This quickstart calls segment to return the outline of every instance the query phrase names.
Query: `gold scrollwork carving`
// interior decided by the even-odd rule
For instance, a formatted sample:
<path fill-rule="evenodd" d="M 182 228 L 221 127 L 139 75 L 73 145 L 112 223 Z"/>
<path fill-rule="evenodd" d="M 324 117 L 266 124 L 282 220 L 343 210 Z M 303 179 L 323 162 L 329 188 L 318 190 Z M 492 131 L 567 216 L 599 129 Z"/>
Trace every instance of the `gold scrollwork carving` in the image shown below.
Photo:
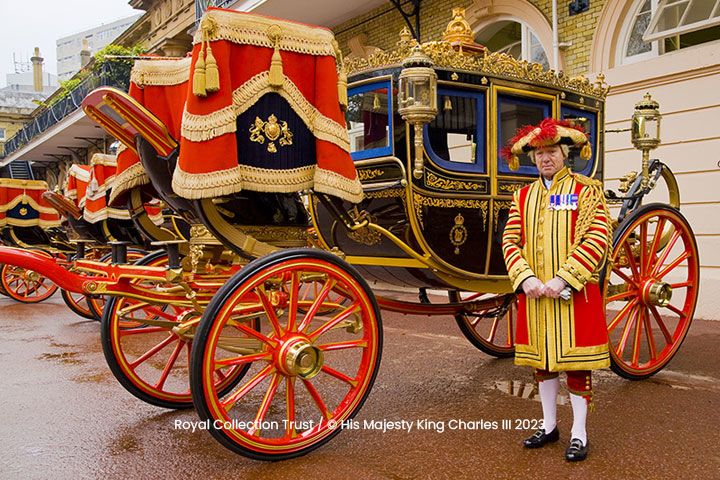
<path fill-rule="evenodd" d="M 427 172 L 425 181 L 426 185 L 443 190 L 449 190 L 453 191 L 462 190 L 466 190 L 475 191 L 483 189 L 483 185 L 478 183 L 461 181 L 459 180 L 452 180 L 440 177 L 430 172 Z"/>
<path fill-rule="evenodd" d="M 484 229 L 487 224 L 488 207 L 489 200 L 465 199 L 428 197 L 414 193 L 413 197 L 416 216 L 423 227 L 422 218 L 422 206 L 445 208 L 460 208 L 477 209 L 481 212 L 483 219 L 483 223 Z"/>
<path fill-rule="evenodd" d="M 454 252 L 457 256 L 460 254 L 460 247 L 466 242 L 468 235 L 467 229 L 464 225 L 464 218 L 462 214 L 458 213 L 454 220 L 454 224 L 450 231 L 450 240 L 451 244 L 455 247 Z"/>
<path fill-rule="evenodd" d="M 394 189 L 389 189 L 374 191 L 365 192 L 365 199 L 391 198 L 402 197 L 404 196 L 405 190 L 401 188 Z"/>
<path fill-rule="evenodd" d="M 518 190 L 524 187 L 525 184 L 521 183 L 503 183 L 498 185 L 498 187 L 501 192 L 504 192 L 513 193 Z"/>
<path fill-rule="evenodd" d="M 254 123 L 249 129 L 250 135 L 250 140 L 257 143 L 264 144 L 267 137 L 268 142 L 267 151 L 271 153 L 277 153 L 277 148 L 274 141 L 278 141 L 280 146 L 288 146 L 293 144 L 293 134 L 285 121 L 278 122 L 277 117 L 272 113 L 265 122 L 257 116 Z"/>
<path fill-rule="evenodd" d="M 359 179 L 362 181 L 371 180 L 382 176 L 385 172 L 381 169 L 359 169 L 358 172 Z"/>
<path fill-rule="evenodd" d="M 482 55 L 472 52 L 454 48 L 451 41 L 444 40 L 422 43 L 422 49 L 432 60 L 436 68 L 447 68 L 475 72 L 485 75 L 498 76 L 552 86 L 557 88 L 569 90 L 582 94 L 604 99 L 609 91 L 609 86 L 605 83 L 603 74 L 599 74 L 596 81 L 591 83 L 585 76 L 568 77 L 562 72 L 544 69 L 542 65 L 517 59 L 508 54 L 496 52 Z M 403 32 L 394 50 L 378 52 L 367 57 L 359 57 L 346 61 L 348 75 L 371 69 L 401 64 L 410 54 L 417 42 L 408 38 L 407 34 Z M 457 24 L 458 19 L 454 17 L 450 24 Z"/>
<path fill-rule="evenodd" d="M 493 204 L 493 222 L 494 230 L 497 231 L 498 227 L 499 214 L 501 210 L 505 208 L 508 209 L 511 207 L 512 203 L 511 201 L 495 201 Z"/>

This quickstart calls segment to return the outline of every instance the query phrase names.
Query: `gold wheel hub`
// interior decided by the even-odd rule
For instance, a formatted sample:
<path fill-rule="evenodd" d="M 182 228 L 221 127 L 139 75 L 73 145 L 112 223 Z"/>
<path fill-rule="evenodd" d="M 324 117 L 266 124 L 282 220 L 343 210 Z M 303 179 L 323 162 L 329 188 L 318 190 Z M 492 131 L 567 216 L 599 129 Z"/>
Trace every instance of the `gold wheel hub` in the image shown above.
<path fill-rule="evenodd" d="M 321 370 L 324 362 L 323 352 L 312 344 L 307 340 L 302 338 L 296 338 L 286 342 L 280 352 L 279 361 L 281 369 L 289 375 L 294 376 L 299 376 L 306 379 L 314 378 Z"/>
<path fill-rule="evenodd" d="M 652 280 L 648 280 L 643 287 L 643 302 L 647 305 L 665 307 L 669 304 L 672 297 L 672 288 L 667 282 L 657 282 Z"/>

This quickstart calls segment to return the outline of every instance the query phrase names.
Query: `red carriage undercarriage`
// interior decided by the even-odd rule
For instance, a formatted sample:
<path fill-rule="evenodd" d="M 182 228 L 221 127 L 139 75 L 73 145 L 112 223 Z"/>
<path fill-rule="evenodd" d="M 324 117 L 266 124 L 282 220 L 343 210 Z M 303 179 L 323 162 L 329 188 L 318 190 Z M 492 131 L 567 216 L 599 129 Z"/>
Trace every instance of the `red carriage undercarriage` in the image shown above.
<path fill-rule="evenodd" d="M 84 259 L 82 246 L 73 261 L 62 261 L 19 248 L 0 247 L 0 262 L 40 273 L 64 290 L 84 295 L 109 295 L 102 317 L 102 342 L 107 362 L 122 385 L 139 399 L 165 408 L 193 407 L 213 425 L 209 432 L 229 449 L 256 459 L 275 460 L 299 456 L 329 441 L 358 412 L 370 391 L 380 362 L 382 343 L 381 308 L 413 315 L 453 315 L 465 336 L 482 351 L 498 357 L 512 356 L 515 302 L 501 257 L 500 238 L 513 192 L 537 178 L 531 160 L 522 158 L 514 171 L 498 157 L 499 149 L 517 127 L 549 115 L 583 123 L 596 149 L 588 161 L 571 154 L 574 170 L 602 179 L 602 132 L 605 85 L 561 76 L 501 54 L 491 54 L 461 35 L 465 20 L 456 16 L 445 40 L 421 45 L 402 34 L 397 50 L 344 64 L 329 30 L 258 16 L 210 8 L 196 36 L 192 59 L 137 61 L 129 95 L 103 87 L 84 100 L 85 112 L 124 144 L 107 207 L 123 206 L 145 237 L 162 249 L 128 265 L 127 242 L 113 242 L 110 261 Z M 620 194 L 607 197 L 621 207 L 605 275 L 601 279 L 606 305 L 614 371 L 627 378 L 642 379 L 662 369 L 677 351 L 691 323 L 699 286 L 697 249 L 691 229 L 679 210 L 678 188 L 668 167 L 645 156 L 642 175 L 635 175 Z M 375 296 L 366 280 L 448 291 L 449 303 L 407 302 Z M 154 197 L 190 228 L 186 233 L 148 223 L 143 207 Z M 669 204 L 641 204 L 645 195 L 664 182 L 670 194 Z M 653 104 L 643 104 L 643 118 L 649 122 Z M 68 207 L 66 217 L 78 218 Z"/>

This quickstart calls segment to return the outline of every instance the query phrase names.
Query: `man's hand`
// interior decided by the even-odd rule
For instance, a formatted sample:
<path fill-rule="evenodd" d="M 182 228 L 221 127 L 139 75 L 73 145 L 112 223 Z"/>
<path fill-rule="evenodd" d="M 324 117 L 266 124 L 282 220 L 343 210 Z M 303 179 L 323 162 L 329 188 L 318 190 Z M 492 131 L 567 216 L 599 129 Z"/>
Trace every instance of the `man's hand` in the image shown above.
<path fill-rule="evenodd" d="M 545 284 L 544 287 L 543 294 L 548 297 L 554 298 L 558 298 L 563 289 L 567 286 L 566 282 L 561 278 L 556 276 Z"/>
<path fill-rule="evenodd" d="M 533 276 L 523 281 L 522 285 L 521 285 L 524 292 L 528 298 L 535 299 L 541 297 L 543 294 L 544 285 L 537 277 Z"/>

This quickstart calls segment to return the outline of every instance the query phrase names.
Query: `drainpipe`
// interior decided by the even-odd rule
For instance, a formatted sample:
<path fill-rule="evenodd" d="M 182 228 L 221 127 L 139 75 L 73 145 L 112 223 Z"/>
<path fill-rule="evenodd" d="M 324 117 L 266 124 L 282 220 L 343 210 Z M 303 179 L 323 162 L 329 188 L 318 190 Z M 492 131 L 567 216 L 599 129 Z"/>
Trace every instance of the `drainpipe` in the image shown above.
<path fill-rule="evenodd" d="M 558 23 L 557 0 L 552 0 L 552 20 L 553 42 L 553 68 L 556 72 L 559 71 L 559 46 Z"/>

